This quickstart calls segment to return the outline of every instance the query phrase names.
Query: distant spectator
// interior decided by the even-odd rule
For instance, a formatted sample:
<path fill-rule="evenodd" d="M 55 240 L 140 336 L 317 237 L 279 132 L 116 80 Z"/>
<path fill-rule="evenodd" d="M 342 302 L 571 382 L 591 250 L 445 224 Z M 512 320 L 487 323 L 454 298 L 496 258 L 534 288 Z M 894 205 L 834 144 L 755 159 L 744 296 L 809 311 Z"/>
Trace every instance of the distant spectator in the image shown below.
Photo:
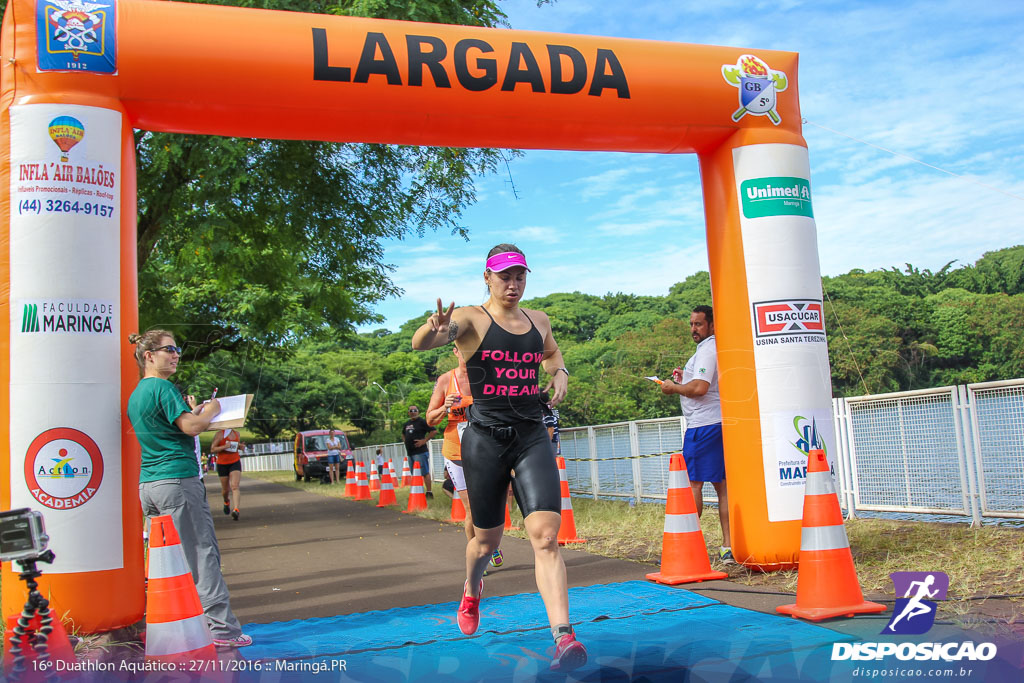
<path fill-rule="evenodd" d="M 340 469 L 342 445 L 341 439 L 337 437 L 336 430 L 331 429 L 325 444 L 327 451 L 327 468 L 331 484 L 337 483 L 340 478 Z"/>
<path fill-rule="evenodd" d="M 419 408 L 415 405 L 411 405 L 408 410 L 409 419 L 403 426 L 403 437 L 411 470 L 414 470 L 415 463 L 419 461 L 427 498 L 434 498 L 431 489 L 429 449 L 428 442 L 438 430 L 429 426 L 424 418 L 420 416 Z"/>

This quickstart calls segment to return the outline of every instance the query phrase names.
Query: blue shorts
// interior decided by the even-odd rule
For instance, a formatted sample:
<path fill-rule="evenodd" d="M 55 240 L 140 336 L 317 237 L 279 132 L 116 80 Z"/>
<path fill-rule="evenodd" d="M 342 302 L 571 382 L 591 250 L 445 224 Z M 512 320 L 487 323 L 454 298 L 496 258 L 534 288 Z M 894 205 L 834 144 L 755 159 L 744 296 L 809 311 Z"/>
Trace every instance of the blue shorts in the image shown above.
<path fill-rule="evenodd" d="M 326 464 L 340 464 L 340 454 L 328 454 L 326 458 Z"/>
<path fill-rule="evenodd" d="M 725 480 L 724 454 L 721 423 L 698 427 L 688 428 L 684 434 L 683 452 L 689 479 L 698 482 L 719 482 Z"/>
<path fill-rule="evenodd" d="M 419 453 L 410 456 L 411 462 L 409 467 L 413 467 L 413 462 L 419 462 L 420 464 L 422 476 L 427 477 L 430 473 L 430 456 L 429 452 Z"/>

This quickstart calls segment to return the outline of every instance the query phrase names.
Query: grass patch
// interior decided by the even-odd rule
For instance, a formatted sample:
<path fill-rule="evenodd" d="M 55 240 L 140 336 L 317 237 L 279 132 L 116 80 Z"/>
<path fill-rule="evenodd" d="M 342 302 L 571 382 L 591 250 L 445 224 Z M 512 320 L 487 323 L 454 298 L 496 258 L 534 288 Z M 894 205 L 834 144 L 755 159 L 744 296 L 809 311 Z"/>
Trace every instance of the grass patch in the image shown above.
<path fill-rule="evenodd" d="M 892 601 L 895 597 L 890 573 L 898 571 L 943 571 L 951 578 L 948 599 L 939 603 L 939 617 L 973 628 L 991 622 L 1011 623 L 1024 621 L 1024 566 L 1019 561 L 1024 555 L 1024 530 L 993 526 L 971 528 L 966 525 L 879 519 L 856 519 L 845 522 L 860 585 L 867 599 Z M 577 534 L 588 543 L 571 547 L 594 554 L 654 565 L 660 560 L 665 510 L 664 504 L 648 503 L 632 506 L 626 502 L 599 500 L 581 497 L 572 501 Z M 723 565 L 713 556 L 712 567 L 727 572 L 730 580 L 762 590 L 796 594 L 798 573 L 794 570 L 765 574 L 737 565 Z M 291 472 L 258 472 L 245 475 L 340 499 L 345 487 L 296 482 Z M 708 548 L 717 548 L 723 539 L 716 508 L 708 507 L 700 519 Z M 436 496 L 419 516 L 444 522 L 450 518 L 450 500 L 435 484 Z M 407 507 L 409 489 L 396 489 L 400 510 Z M 522 516 L 513 505 L 511 516 L 515 526 L 522 526 Z M 526 538 L 524 530 L 505 532 L 512 537 Z"/>

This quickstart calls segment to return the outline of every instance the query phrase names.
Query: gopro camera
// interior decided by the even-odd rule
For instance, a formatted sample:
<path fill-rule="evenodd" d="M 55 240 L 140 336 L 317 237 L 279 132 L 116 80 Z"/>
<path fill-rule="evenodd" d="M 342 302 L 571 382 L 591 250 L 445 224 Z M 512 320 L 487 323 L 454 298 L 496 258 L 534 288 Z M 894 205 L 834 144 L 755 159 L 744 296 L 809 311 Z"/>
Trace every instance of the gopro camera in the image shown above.
<path fill-rule="evenodd" d="M 26 508 L 0 512 L 0 561 L 7 562 L 32 558 L 36 558 L 46 551 L 49 539 L 46 533 L 42 513 Z"/>

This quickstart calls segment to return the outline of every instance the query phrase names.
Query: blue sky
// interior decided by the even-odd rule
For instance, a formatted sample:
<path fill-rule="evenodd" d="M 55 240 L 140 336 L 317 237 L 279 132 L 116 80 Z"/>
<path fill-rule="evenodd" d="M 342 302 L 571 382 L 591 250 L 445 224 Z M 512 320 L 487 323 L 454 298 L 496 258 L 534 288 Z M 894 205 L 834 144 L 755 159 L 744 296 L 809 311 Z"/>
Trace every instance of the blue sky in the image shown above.
<path fill-rule="evenodd" d="M 912 264 L 935 271 L 949 261 L 972 263 L 986 251 L 1024 243 L 1024 72 L 1024 4 L 1019 0 L 920 2 L 669 0 L 563 0 L 537 9 L 534 0 L 509 0 L 504 6 L 515 29 L 792 51 L 800 53 L 800 97 L 808 144 L 822 274 L 829 275 Z M 484 301 L 483 259 L 493 244 L 512 240 L 525 251 L 531 267 L 526 298 L 567 291 L 664 295 L 672 284 L 708 267 L 700 181 L 696 156 L 528 151 L 499 174 L 477 180 L 478 202 L 466 211 L 461 223 L 470 229 L 471 241 L 438 232 L 385 244 L 385 259 L 404 295 L 377 305 L 390 330 L 427 311 L 439 297 L 462 306 Z"/>

